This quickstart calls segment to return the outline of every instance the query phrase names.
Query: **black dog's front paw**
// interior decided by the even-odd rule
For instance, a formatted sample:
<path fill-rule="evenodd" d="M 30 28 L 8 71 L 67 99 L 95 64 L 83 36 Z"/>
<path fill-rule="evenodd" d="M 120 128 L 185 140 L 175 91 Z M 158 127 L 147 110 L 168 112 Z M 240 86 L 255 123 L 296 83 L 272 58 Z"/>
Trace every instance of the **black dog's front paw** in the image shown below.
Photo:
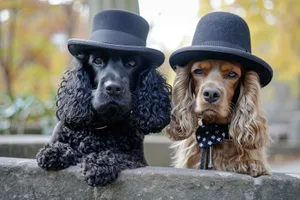
<path fill-rule="evenodd" d="M 58 142 L 54 142 L 56 143 L 51 143 L 46 145 L 41 149 L 39 151 L 36 157 L 37 163 L 41 168 L 48 170 L 57 170 L 64 169 L 70 166 L 71 165 L 76 165 L 76 154 L 72 148 L 67 144 L 65 144 Z"/>
<path fill-rule="evenodd" d="M 113 162 L 114 160 L 113 154 L 110 153 L 106 154 L 101 154 L 101 153 L 98 155 L 95 153 L 89 155 L 84 159 L 83 164 L 84 169 L 83 174 L 84 172 L 85 179 L 88 184 L 89 185 L 94 187 L 97 186 L 103 186 L 117 179 L 118 175 L 120 171 L 119 167 Z"/>

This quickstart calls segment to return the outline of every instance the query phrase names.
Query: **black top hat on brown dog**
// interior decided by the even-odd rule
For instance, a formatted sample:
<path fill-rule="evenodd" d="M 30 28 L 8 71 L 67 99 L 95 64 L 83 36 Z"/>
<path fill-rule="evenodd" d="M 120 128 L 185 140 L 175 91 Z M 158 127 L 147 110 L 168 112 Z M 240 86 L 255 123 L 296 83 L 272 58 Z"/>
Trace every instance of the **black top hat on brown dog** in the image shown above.
<path fill-rule="evenodd" d="M 109 10 L 105 10 L 99 13 L 94 17 L 93 22 L 93 26 L 91 35 L 90 40 L 74 39 L 70 39 L 68 42 L 68 48 L 71 54 L 75 57 L 89 51 L 97 49 L 102 50 L 114 50 L 118 51 L 131 52 L 139 55 L 153 63 L 156 67 L 161 65 L 164 61 L 164 54 L 156 49 L 146 48 L 146 41 L 149 30 L 149 25 L 145 19 L 138 15 L 134 13 L 122 10 L 117 10 L 111 9 Z"/>
<path fill-rule="evenodd" d="M 175 51 L 170 57 L 170 64 L 174 70 L 176 66 L 186 66 L 191 60 L 200 61 L 206 59 L 215 59 L 233 61 L 239 62 L 241 64 L 247 69 L 252 70 L 258 73 L 262 87 L 266 86 L 271 81 L 273 74 L 272 68 L 265 61 L 251 53 L 251 43 L 250 32 L 247 23 L 240 17 L 234 14 L 223 12 L 213 12 L 202 17 L 197 26 L 192 42 L 192 46 L 182 48 Z"/>

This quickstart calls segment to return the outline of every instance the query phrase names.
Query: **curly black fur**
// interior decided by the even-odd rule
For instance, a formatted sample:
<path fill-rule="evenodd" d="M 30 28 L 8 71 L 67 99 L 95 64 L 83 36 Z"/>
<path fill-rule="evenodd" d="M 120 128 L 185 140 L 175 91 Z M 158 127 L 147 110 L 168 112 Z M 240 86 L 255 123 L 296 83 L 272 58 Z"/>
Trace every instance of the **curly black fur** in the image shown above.
<path fill-rule="evenodd" d="M 153 70 L 142 72 L 140 78 L 138 87 L 135 93 L 135 103 L 137 106 L 135 107 L 131 116 L 131 125 L 139 131 L 145 134 L 152 133 L 156 133 L 161 131 L 170 121 L 170 116 L 165 114 L 170 112 L 170 108 L 169 95 L 171 91 L 171 86 L 166 83 L 165 80 L 156 70 L 152 69 Z"/>
<path fill-rule="evenodd" d="M 103 120 L 94 110 L 91 102 L 93 97 L 91 79 L 87 69 L 87 64 L 82 60 L 75 59 L 73 63 L 73 67 L 67 71 L 58 90 L 57 105 L 57 117 L 59 121 L 54 129 L 51 142 L 45 145 L 38 153 L 36 157 L 38 165 L 45 170 L 57 170 L 64 169 L 72 165 L 81 164 L 83 168 L 83 174 L 88 184 L 92 186 L 101 186 L 113 181 L 117 178 L 120 172 L 125 169 L 142 167 L 147 165 L 143 151 L 143 143 L 144 135 L 161 131 L 170 122 L 170 113 L 171 109 L 170 100 L 171 89 L 162 76 L 154 69 L 142 71 L 139 75 L 138 83 L 136 89 L 132 93 L 132 111 L 126 119 L 109 123 L 105 129 L 94 129 L 103 125 Z"/>
<path fill-rule="evenodd" d="M 78 128 L 88 127 L 93 121 L 94 115 L 91 104 L 86 102 L 91 101 L 92 93 L 90 79 L 87 72 L 81 62 L 80 60 L 74 59 L 72 64 L 73 68 L 67 70 L 58 90 L 57 95 L 57 103 L 56 101 L 57 108 L 56 115 L 59 121 L 63 122 L 67 126 L 75 129 Z"/>

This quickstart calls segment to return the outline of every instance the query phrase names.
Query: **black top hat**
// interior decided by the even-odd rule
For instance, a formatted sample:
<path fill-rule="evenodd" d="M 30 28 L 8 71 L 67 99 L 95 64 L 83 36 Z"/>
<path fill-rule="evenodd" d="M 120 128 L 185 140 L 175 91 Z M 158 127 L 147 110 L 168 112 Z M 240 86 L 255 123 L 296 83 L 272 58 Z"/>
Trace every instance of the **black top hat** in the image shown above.
<path fill-rule="evenodd" d="M 91 50 L 100 49 L 107 49 L 120 51 L 133 52 L 140 55 L 148 60 L 157 66 L 160 66 L 164 61 L 164 54 L 156 49 L 146 48 L 146 41 L 149 29 L 149 25 L 145 19 L 138 15 L 131 12 L 126 11 L 122 10 L 116 10 L 105 10 L 95 15 L 93 22 L 93 27 L 91 35 L 90 40 L 74 39 L 70 39 L 68 42 L 68 48 L 73 57 Z"/>
<path fill-rule="evenodd" d="M 239 62 L 247 69 L 257 72 L 260 78 L 260 82 L 262 87 L 266 86 L 271 81 L 273 74 L 272 69 L 268 63 L 251 53 L 251 45 L 250 32 L 247 23 L 240 17 L 234 14 L 223 12 L 212 12 L 202 17 L 198 23 L 192 42 L 192 46 L 181 48 L 172 53 L 169 62 L 174 70 L 176 65 L 180 66 L 184 66 L 193 60 L 215 59 L 233 61 Z"/>

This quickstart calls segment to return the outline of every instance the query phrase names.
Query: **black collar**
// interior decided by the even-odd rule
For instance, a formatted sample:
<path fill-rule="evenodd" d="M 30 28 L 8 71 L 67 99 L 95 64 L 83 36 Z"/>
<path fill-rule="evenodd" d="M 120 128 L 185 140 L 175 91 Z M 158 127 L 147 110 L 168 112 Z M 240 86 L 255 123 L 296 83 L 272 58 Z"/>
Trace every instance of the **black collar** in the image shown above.
<path fill-rule="evenodd" d="M 106 124 L 105 126 L 97 127 L 93 128 L 97 130 L 102 130 L 107 128 L 108 126 Z"/>

